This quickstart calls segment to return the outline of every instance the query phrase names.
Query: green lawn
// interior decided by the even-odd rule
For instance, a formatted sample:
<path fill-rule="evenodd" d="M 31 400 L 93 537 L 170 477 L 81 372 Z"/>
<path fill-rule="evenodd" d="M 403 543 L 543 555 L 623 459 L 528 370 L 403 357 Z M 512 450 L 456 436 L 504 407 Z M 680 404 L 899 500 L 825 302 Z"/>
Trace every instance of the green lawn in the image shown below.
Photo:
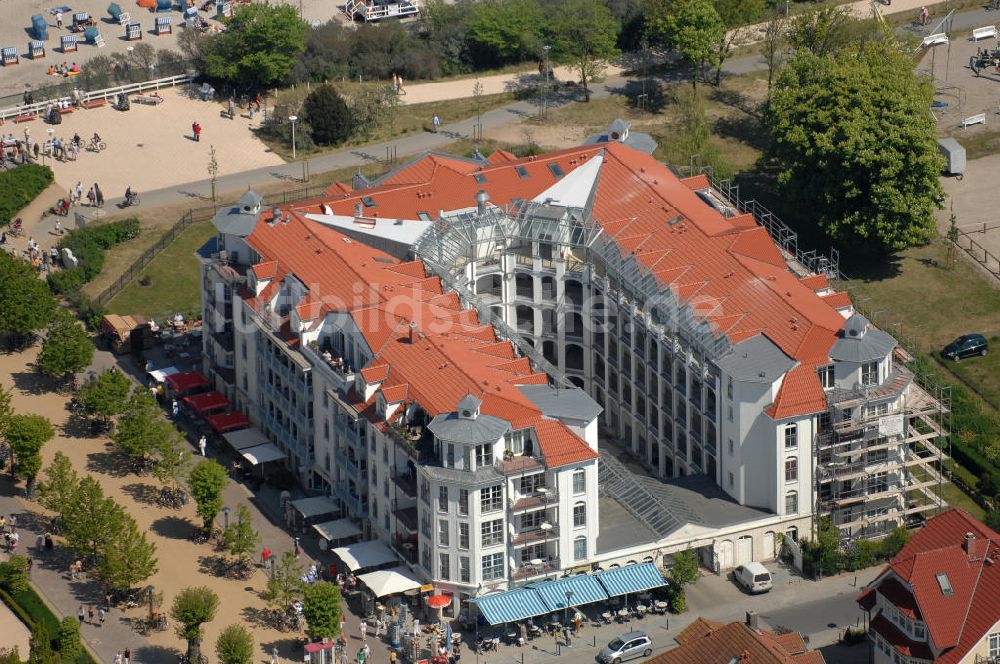
<path fill-rule="evenodd" d="M 199 264 L 194 254 L 209 239 L 216 233 L 211 221 L 195 223 L 178 235 L 170 245 L 149 264 L 141 276 L 110 301 L 107 307 L 110 312 L 121 314 L 139 314 L 149 318 L 159 318 L 179 312 L 187 315 L 200 309 L 200 273 Z M 149 278 L 149 285 L 139 285 L 144 276 Z"/>

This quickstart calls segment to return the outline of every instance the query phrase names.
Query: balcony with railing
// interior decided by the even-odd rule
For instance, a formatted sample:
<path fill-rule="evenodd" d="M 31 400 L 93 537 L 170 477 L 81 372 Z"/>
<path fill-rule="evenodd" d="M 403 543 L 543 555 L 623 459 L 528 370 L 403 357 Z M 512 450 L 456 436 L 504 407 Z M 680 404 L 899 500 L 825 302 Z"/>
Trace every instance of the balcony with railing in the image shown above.
<path fill-rule="evenodd" d="M 509 507 L 514 514 L 550 507 L 554 507 L 558 506 L 559 500 L 558 494 L 553 490 L 547 490 L 544 492 L 535 492 L 527 494 L 522 494 L 516 491 L 513 497 L 509 499 Z"/>
<path fill-rule="evenodd" d="M 345 363 L 334 356 L 330 350 L 321 350 L 317 343 L 313 342 L 302 346 L 303 355 L 309 359 L 311 365 L 317 368 L 334 389 L 344 394 L 354 385 L 355 373 L 347 371 L 347 367 Z"/>
<path fill-rule="evenodd" d="M 549 524 L 542 524 L 540 527 L 523 530 L 515 534 L 511 540 L 511 544 L 515 547 L 548 541 L 558 536 L 558 528 Z M 546 525 L 550 526 L 545 529 Z"/>
<path fill-rule="evenodd" d="M 559 568 L 557 559 L 552 559 L 536 563 L 529 563 L 518 566 L 512 570 L 511 577 L 513 581 L 524 581 L 538 577 L 557 573 Z"/>

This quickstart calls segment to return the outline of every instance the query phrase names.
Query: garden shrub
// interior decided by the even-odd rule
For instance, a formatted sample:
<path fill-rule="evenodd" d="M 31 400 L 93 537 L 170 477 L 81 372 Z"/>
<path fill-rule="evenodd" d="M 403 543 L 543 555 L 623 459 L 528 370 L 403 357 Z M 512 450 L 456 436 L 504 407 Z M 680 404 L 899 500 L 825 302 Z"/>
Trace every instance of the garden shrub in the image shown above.
<path fill-rule="evenodd" d="M 48 167 L 35 164 L 25 164 L 9 170 L 0 171 L 0 225 L 5 226 L 9 224 L 23 208 L 30 203 L 53 182 L 53 171 Z"/>
<path fill-rule="evenodd" d="M 78 267 L 54 272 L 48 276 L 48 282 L 54 293 L 67 294 L 76 291 L 82 286 L 96 277 L 103 270 L 104 252 L 118 244 L 136 238 L 140 231 L 138 218 L 131 218 L 123 220 L 71 230 L 59 243 L 59 248 L 69 248 L 78 261 Z"/>

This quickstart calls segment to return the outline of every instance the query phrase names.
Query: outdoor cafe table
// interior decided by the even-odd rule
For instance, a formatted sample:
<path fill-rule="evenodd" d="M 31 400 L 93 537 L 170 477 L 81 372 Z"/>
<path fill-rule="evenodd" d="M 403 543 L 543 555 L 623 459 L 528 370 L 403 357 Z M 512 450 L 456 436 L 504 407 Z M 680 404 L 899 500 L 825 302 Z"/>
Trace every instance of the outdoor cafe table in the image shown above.
<path fill-rule="evenodd" d="M 667 610 L 668 606 L 667 602 L 659 600 L 654 602 L 654 606 L 657 611 L 664 612 Z"/>
<path fill-rule="evenodd" d="M 617 616 L 622 620 L 626 619 L 629 615 L 629 611 L 626 609 L 621 609 L 617 612 Z"/>
<path fill-rule="evenodd" d="M 604 611 L 601 615 L 601 616 L 606 622 L 610 622 L 613 618 L 613 614 L 610 612 Z"/>

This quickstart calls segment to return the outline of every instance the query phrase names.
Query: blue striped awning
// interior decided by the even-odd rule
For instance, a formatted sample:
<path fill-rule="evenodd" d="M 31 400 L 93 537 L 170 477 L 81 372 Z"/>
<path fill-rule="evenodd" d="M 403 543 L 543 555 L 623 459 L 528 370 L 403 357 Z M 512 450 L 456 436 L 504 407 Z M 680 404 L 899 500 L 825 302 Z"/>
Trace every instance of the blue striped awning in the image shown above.
<path fill-rule="evenodd" d="M 666 581 L 654 563 L 640 563 L 607 570 L 594 574 L 611 597 L 632 593 L 640 592 L 667 585 Z"/>
<path fill-rule="evenodd" d="M 470 601 L 477 604 L 480 612 L 491 625 L 495 625 L 523 620 L 529 618 L 549 613 L 551 609 L 545 604 L 538 593 L 533 589 L 522 588 L 504 592 L 490 594 Z"/>
<path fill-rule="evenodd" d="M 595 577 L 585 574 L 579 575 L 543 582 L 535 586 L 535 588 L 546 604 L 555 609 L 562 609 L 579 606 L 608 599 L 608 595 Z"/>

